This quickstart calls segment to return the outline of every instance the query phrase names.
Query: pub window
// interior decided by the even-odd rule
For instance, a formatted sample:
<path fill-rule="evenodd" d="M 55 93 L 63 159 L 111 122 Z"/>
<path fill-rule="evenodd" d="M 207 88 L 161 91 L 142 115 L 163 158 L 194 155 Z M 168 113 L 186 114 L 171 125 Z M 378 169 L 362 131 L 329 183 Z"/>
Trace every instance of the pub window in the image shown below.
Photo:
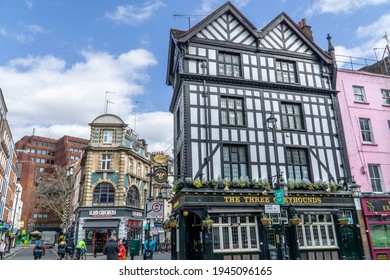
<path fill-rule="evenodd" d="M 113 142 L 113 130 L 103 130 L 103 143 L 109 144 Z"/>
<path fill-rule="evenodd" d="M 305 215 L 301 215 L 300 218 L 302 222 L 297 227 L 297 233 L 299 245 L 299 249 L 310 248 L 332 248 L 337 247 L 337 242 L 334 224 L 333 216 L 329 214 L 322 214 L 318 215 L 314 214 L 309 214 Z"/>
<path fill-rule="evenodd" d="M 384 105 L 390 105 L 390 90 L 382 90 L 382 94 L 383 102 Z"/>
<path fill-rule="evenodd" d="M 100 183 L 100 184 L 96 186 L 93 192 L 93 204 L 96 205 L 113 205 L 115 200 L 115 191 L 114 187 L 110 184 L 106 183 Z"/>
<path fill-rule="evenodd" d="M 239 251 L 243 250 L 248 251 L 254 251 L 259 250 L 259 239 L 257 230 L 258 226 L 255 217 L 241 216 L 235 216 L 233 217 L 211 217 L 214 221 L 213 228 L 213 244 L 214 252 L 235 251 Z"/>
<path fill-rule="evenodd" d="M 277 82 L 291 83 L 295 83 L 297 82 L 296 73 L 296 68 L 295 63 L 290 61 L 276 60 L 275 65 L 276 63 L 276 76 Z"/>
<path fill-rule="evenodd" d="M 380 165 L 369 164 L 368 166 L 370 178 L 372 189 L 373 192 L 383 192 L 383 186 L 381 170 Z"/>
<path fill-rule="evenodd" d="M 220 52 L 218 55 L 218 74 L 222 76 L 239 77 L 241 76 L 240 55 L 233 54 L 229 53 Z"/>
<path fill-rule="evenodd" d="M 306 149 L 288 148 L 286 149 L 287 163 L 288 175 L 288 179 L 301 180 L 306 179 L 310 180 L 309 171 L 309 167 L 307 151 Z"/>
<path fill-rule="evenodd" d="M 243 99 L 239 98 L 221 97 L 221 123 L 224 125 L 244 125 L 244 118 Z"/>
<path fill-rule="evenodd" d="M 130 206 L 132 207 L 139 208 L 140 204 L 139 199 L 139 194 L 137 188 L 133 186 L 131 186 L 128 191 L 127 193 L 126 202 L 126 206 Z"/>
<path fill-rule="evenodd" d="M 246 146 L 232 145 L 227 145 L 223 147 L 223 166 L 224 178 L 230 180 L 236 179 L 240 179 L 240 177 L 244 177 L 248 176 L 247 150 Z"/>
<path fill-rule="evenodd" d="M 111 155 L 107 154 L 103 154 L 102 156 L 101 165 L 101 169 L 103 170 L 107 170 L 111 168 L 111 159 L 112 161 Z"/>
<path fill-rule="evenodd" d="M 300 104 L 288 103 L 282 103 L 281 105 L 282 119 L 282 125 L 283 129 L 293 129 L 302 130 L 303 128 L 303 121 L 302 108 Z"/>
<path fill-rule="evenodd" d="M 353 86 L 353 89 L 355 101 L 360 102 L 366 102 L 366 99 L 364 87 L 357 86 Z"/>

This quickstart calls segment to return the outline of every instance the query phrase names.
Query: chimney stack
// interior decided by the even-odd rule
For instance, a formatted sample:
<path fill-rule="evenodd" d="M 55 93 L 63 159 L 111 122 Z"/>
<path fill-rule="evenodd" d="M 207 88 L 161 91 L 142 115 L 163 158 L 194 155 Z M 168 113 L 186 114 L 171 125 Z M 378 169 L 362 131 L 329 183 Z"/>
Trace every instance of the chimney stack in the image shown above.
<path fill-rule="evenodd" d="M 312 41 L 314 41 L 314 39 L 312 33 L 311 26 L 307 25 L 306 20 L 304 17 L 299 23 L 298 21 L 298 26 L 305 35 Z"/>

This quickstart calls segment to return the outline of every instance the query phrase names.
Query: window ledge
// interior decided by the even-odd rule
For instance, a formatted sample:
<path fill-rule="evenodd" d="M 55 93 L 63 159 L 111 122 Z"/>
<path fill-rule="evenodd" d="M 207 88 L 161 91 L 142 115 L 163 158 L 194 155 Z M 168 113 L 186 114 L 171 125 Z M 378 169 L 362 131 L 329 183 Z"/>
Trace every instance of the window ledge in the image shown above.
<path fill-rule="evenodd" d="M 364 142 L 363 140 L 362 145 L 371 146 L 378 146 L 378 144 L 376 143 L 368 142 Z"/>
<path fill-rule="evenodd" d="M 102 172 L 113 173 L 116 171 L 112 169 L 97 169 L 99 170 L 95 170 L 95 172 L 104 173 Z"/>
<path fill-rule="evenodd" d="M 354 103 L 357 104 L 365 105 L 369 105 L 371 103 L 364 101 L 358 101 L 354 100 Z"/>
<path fill-rule="evenodd" d="M 390 109 L 390 104 L 382 104 L 383 107 L 389 107 Z"/>

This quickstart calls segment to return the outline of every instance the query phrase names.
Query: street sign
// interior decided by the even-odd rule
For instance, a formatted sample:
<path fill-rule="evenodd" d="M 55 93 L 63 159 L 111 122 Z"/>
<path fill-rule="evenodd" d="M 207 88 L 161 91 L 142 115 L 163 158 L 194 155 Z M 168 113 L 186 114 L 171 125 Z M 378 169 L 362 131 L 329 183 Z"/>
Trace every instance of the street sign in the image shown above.
<path fill-rule="evenodd" d="M 275 196 L 276 204 L 283 205 L 284 203 L 284 195 L 283 190 L 275 190 Z"/>
<path fill-rule="evenodd" d="M 163 218 L 163 214 L 164 204 L 160 202 L 147 202 L 146 207 L 146 218 L 148 219 L 152 219 Z"/>
<path fill-rule="evenodd" d="M 280 205 L 265 205 L 265 213 L 272 213 L 279 214 L 280 212 Z"/>

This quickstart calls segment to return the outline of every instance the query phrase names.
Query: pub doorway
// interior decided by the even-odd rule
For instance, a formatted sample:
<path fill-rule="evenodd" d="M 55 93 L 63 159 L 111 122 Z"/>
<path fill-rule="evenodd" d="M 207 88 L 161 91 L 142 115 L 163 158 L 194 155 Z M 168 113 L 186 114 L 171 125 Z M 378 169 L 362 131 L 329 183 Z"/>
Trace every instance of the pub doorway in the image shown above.
<path fill-rule="evenodd" d="M 186 231 L 185 229 L 186 239 L 185 237 L 186 244 L 187 260 L 198 260 L 203 259 L 203 246 L 202 225 L 202 221 L 199 216 L 192 212 L 188 212 L 188 214 L 185 218 L 185 223 Z"/>

